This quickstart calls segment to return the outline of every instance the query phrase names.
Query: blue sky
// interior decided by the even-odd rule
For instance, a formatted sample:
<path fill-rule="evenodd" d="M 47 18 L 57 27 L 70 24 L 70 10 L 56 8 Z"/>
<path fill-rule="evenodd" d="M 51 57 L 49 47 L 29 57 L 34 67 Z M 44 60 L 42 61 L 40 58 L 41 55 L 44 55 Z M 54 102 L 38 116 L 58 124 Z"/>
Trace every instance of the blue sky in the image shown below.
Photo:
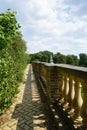
<path fill-rule="evenodd" d="M 24 38 L 27 43 L 27 51 L 30 53 L 35 53 L 35 52 L 47 50 L 55 53 L 58 52 L 60 52 L 64 54 L 73 54 L 77 55 L 80 53 L 87 53 L 87 0 L 1 0 L 0 3 L 0 12 L 4 12 L 9 8 L 13 11 L 17 11 L 17 19 L 19 23 L 20 23 L 22 27 L 21 30 Z"/>

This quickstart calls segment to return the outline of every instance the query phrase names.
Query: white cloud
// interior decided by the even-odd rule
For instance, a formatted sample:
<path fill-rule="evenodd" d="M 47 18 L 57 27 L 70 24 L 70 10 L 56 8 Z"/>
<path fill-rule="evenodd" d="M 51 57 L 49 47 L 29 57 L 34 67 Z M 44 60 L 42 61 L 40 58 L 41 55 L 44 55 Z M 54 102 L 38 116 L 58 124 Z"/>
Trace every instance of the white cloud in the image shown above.
<path fill-rule="evenodd" d="M 86 44 L 87 38 L 86 39 L 87 33 L 87 1 L 85 0 L 81 1 L 83 0 L 75 1 L 77 0 L 37 0 L 39 1 L 33 0 L 18 0 L 20 1 L 14 0 L 16 1 L 10 0 L 6 0 L 8 1 L 0 1 L 1 9 L 2 10 L 6 10 L 6 8 L 13 8 L 11 9 L 17 11 L 18 15 L 17 16 L 18 21 L 21 23 L 22 27 L 22 29 L 21 29 L 25 39 L 27 42 L 27 46 L 28 50 L 30 53 L 35 52 L 42 50 L 46 50 L 53 51 L 54 53 L 58 52 L 65 53 L 70 53 L 79 54 L 81 51 L 86 53 L 87 47 L 87 42 Z"/>
<path fill-rule="evenodd" d="M 26 51 L 30 53 L 31 53 L 30 49 L 31 51 L 32 49 L 32 53 L 33 53 L 46 50 L 46 48 L 44 44 L 43 45 L 42 41 L 36 40 L 38 41 L 32 41 L 27 44 L 27 47 L 30 48 Z"/>

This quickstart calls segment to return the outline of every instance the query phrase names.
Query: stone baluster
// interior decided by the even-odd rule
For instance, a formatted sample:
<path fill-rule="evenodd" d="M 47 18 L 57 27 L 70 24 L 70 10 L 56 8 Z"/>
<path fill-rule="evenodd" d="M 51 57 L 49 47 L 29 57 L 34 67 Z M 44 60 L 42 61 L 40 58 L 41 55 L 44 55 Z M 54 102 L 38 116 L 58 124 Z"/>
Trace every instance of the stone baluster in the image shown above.
<path fill-rule="evenodd" d="M 62 77 L 61 82 L 62 82 L 61 85 L 59 92 L 60 90 L 60 96 L 59 105 L 60 105 L 64 103 L 64 90 L 65 78 L 63 74 L 61 74 L 61 79 Z"/>
<path fill-rule="evenodd" d="M 69 102 L 68 104 L 68 99 L 69 87 L 69 77 L 68 79 L 67 75 L 65 75 L 65 79 L 64 92 L 64 98 L 65 102 L 64 100 L 63 110 L 66 110 L 68 108 Z"/>
<path fill-rule="evenodd" d="M 74 91 L 75 85 L 75 81 L 74 81 L 72 76 L 70 76 L 69 80 L 70 78 L 69 87 L 69 96 L 68 100 L 69 102 L 69 106 L 68 117 L 71 117 L 73 114 L 74 113 L 73 102 L 75 94 L 75 89 Z"/>
<path fill-rule="evenodd" d="M 82 124 L 81 110 L 82 104 L 83 102 L 81 94 L 81 90 L 82 86 L 80 82 L 80 79 L 76 79 L 78 80 L 75 80 L 76 83 L 75 88 L 76 88 L 75 99 L 76 103 L 75 106 L 76 104 L 75 109 L 75 113 L 74 126 L 76 128 Z"/>
<path fill-rule="evenodd" d="M 86 128 L 87 130 L 87 80 L 84 80 L 82 84 L 83 86 L 83 101 L 82 110 L 83 124 Z"/>

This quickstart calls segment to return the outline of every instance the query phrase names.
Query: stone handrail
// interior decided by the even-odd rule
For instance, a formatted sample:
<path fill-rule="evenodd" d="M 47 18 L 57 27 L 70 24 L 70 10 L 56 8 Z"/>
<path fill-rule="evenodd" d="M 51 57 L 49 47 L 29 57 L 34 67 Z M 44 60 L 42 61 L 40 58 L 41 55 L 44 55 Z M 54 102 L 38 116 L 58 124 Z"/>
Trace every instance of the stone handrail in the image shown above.
<path fill-rule="evenodd" d="M 70 65 L 62 64 L 54 64 L 38 62 L 32 62 L 33 69 L 36 76 L 42 83 L 43 85 L 43 89 L 46 94 L 46 95 L 48 99 L 51 103 L 57 101 L 58 104 L 62 106 L 63 110 L 64 111 L 66 112 L 67 110 L 67 116 L 68 118 L 72 118 L 74 127 L 79 127 L 83 125 L 87 128 L 87 68 L 83 67 L 79 67 Z"/>

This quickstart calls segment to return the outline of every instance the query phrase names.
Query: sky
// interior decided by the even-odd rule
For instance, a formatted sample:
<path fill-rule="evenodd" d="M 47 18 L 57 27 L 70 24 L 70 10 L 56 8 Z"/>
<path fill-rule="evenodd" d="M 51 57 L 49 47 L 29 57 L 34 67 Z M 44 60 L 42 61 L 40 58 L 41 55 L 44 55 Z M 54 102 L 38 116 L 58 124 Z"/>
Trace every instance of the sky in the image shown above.
<path fill-rule="evenodd" d="M 18 24 L 19 22 L 22 27 L 21 26 L 21 31 L 23 35 L 24 40 L 27 42 L 27 52 L 30 53 L 35 53 L 41 51 L 47 50 L 52 52 L 55 53 L 59 52 L 63 54 L 73 54 L 78 55 L 81 53 L 87 53 L 87 0 L 0 0 L 0 12 L 6 12 L 6 11 L 9 7 L 12 11 L 16 11 L 17 13 L 17 18 Z"/>

